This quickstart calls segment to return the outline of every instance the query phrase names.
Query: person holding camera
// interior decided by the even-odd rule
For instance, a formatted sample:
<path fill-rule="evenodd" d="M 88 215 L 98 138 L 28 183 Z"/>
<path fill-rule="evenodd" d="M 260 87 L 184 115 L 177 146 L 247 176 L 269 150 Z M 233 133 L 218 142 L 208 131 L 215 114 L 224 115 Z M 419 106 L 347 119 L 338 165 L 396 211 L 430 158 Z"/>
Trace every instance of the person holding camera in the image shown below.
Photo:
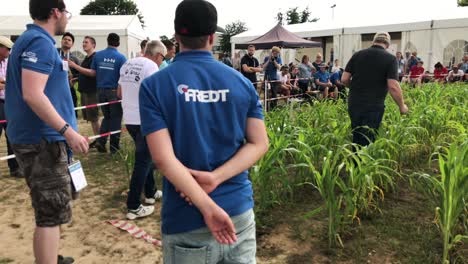
<path fill-rule="evenodd" d="M 271 81 L 271 86 L 272 98 L 276 98 L 280 84 L 278 76 L 278 73 L 277 73 L 281 66 L 282 62 L 281 57 L 279 57 L 280 49 L 279 47 L 274 46 L 271 50 L 271 55 L 265 58 L 264 61 L 263 68 L 265 72 L 265 76 L 266 80 Z M 268 108 L 272 109 L 277 106 L 277 102 L 278 101 L 274 100 L 270 102 L 270 107 Z M 268 92 L 266 88 L 264 92 Z"/>

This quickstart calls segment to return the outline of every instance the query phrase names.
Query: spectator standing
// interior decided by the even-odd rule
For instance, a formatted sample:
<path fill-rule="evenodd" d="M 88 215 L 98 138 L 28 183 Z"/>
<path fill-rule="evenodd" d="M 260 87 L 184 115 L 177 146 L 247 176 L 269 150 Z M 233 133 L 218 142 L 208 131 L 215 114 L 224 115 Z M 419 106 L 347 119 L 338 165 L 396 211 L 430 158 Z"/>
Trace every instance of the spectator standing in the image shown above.
<path fill-rule="evenodd" d="M 144 40 L 140 43 L 140 47 L 141 49 L 139 53 L 138 53 L 136 57 L 141 57 L 145 56 L 145 49 L 148 42 L 148 40 L 144 39 L 146 40 Z"/>
<path fill-rule="evenodd" d="M 319 70 L 320 65 L 324 64 L 323 59 L 323 57 L 321 53 L 317 53 L 315 61 L 312 64 L 312 65 L 318 72 Z"/>
<path fill-rule="evenodd" d="M 276 98 L 280 84 L 278 81 L 278 71 L 281 67 L 282 61 L 281 57 L 279 56 L 280 52 L 280 48 L 275 46 L 271 50 L 271 55 L 264 58 L 263 68 L 265 72 L 265 79 L 270 81 L 271 89 L 272 99 Z M 277 106 L 277 100 L 270 101 L 270 110 Z M 265 87 L 265 93 L 269 93 L 267 87 Z"/>
<path fill-rule="evenodd" d="M 219 61 L 226 65 L 230 67 L 233 67 L 231 60 L 226 54 L 222 53 L 220 53 L 219 56 Z"/>
<path fill-rule="evenodd" d="M 13 42 L 8 38 L 4 36 L 0 36 L 0 120 L 6 120 L 5 109 L 4 110 L 5 100 L 5 92 L 6 78 L 8 59 L 11 50 L 13 46 Z M 22 178 L 23 174 L 21 173 L 17 162 L 15 158 L 11 159 L 8 159 L 7 163 L 9 168 L 10 176 L 17 178 Z M 6 132 L 8 123 L 6 122 L 0 124 L 0 137 L 4 129 L 7 146 L 7 154 L 12 156 L 13 152 Z"/>
<path fill-rule="evenodd" d="M 281 68 L 280 84 L 280 88 L 281 94 L 282 94 L 289 97 L 291 95 L 292 87 L 290 80 L 289 68 L 287 65 L 283 65 Z"/>
<path fill-rule="evenodd" d="M 399 50 L 397 53 L 396 51 L 396 56 L 398 64 L 398 67 L 399 81 L 403 81 L 402 80 L 405 74 L 405 69 L 406 61 L 403 57 L 401 52 Z"/>
<path fill-rule="evenodd" d="M 241 73 L 254 84 L 255 88 L 257 80 L 257 73 L 263 71 L 263 70 L 260 66 L 259 61 L 254 57 L 255 51 L 255 46 L 253 45 L 249 45 L 247 50 L 247 54 L 244 55 L 241 60 Z"/>
<path fill-rule="evenodd" d="M 404 102 L 402 92 L 398 80 L 398 64 L 396 57 L 386 51 L 390 45 L 390 35 L 386 32 L 379 32 L 374 36 L 373 45 L 369 48 L 356 52 L 351 58 L 346 67 L 342 77 L 342 83 L 351 88 L 348 99 L 348 110 L 351 121 L 351 126 L 353 130 L 353 143 L 363 146 L 367 145 L 374 141 L 375 137 L 376 131 L 380 126 L 383 116 L 385 108 L 385 100 L 388 90 L 399 107 L 401 115 L 407 113 L 408 109 Z"/>
<path fill-rule="evenodd" d="M 100 103 L 110 102 L 120 100 L 117 96 L 118 81 L 120 76 L 120 70 L 126 59 L 124 55 L 120 53 L 117 49 L 120 45 L 120 37 L 115 33 L 110 33 L 107 38 L 108 47 L 105 49 L 96 53 L 91 65 L 91 69 L 86 69 L 74 63 L 70 64 L 70 66 L 76 69 L 81 73 L 91 77 L 96 77 L 96 82 L 98 93 L 98 99 Z M 115 103 L 110 105 L 106 105 L 101 107 L 104 117 L 101 123 L 100 130 L 100 134 L 120 130 L 122 118 L 122 109 L 121 104 Z M 120 134 L 118 133 L 110 136 L 110 150 L 111 154 L 115 154 L 120 148 L 119 144 L 120 140 Z M 97 150 L 100 152 L 107 152 L 106 148 L 107 136 L 98 139 L 96 145 Z"/>
<path fill-rule="evenodd" d="M 214 59 L 211 52 L 217 28 L 217 13 L 215 7 L 207 1 L 199 0 L 184 0 L 177 6 L 175 18 L 175 32 L 181 51 L 176 57 L 170 67 L 151 76 L 143 81 L 140 92 L 140 108 L 142 131 L 146 138 L 154 161 L 164 176 L 164 195 L 162 209 L 163 262 L 167 264 L 216 263 L 255 263 L 256 245 L 252 190 L 252 186 L 248 178 L 248 169 L 268 150 L 268 140 L 263 120 L 263 113 L 258 96 L 252 84 L 237 71 L 218 62 Z M 183 194 L 194 206 L 190 205 L 176 190 L 180 190 Z"/>
<path fill-rule="evenodd" d="M 75 56 L 70 53 L 75 41 L 75 38 L 73 34 L 67 31 L 62 37 L 61 44 L 61 48 L 57 49 L 61 57 L 65 62 L 64 66 L 69 73 L 70 89 L 72 97 L 74 107 L 77 108 L 77 96 L 76 91 L 74 85 L 78 79 L 78 71 L 69 68 L 68 61 L 71 61 L 79 65 L 79 59 Z M 77 118 L 77 111 L 74 112 Z"/>
<path fill-rule="evenodd" d="M 463 58 L 463 61 L 461 66 L 460 69 L 466 74 L 468 74 L 468 54 L 465 54 Z M 465 74 L 465 80 L 467 80 L 467 78 Z"/>
<path fill-rule="evenodd" d="M 340 66 L 339 59 L 335 59 L 334 62 L 333 67 L 332 65 L 331 72 L 332 74 L 340 70 L 340 68 L 343 68 Z"/>
<path fill-rule="evenodd" d="M 168 66 L 176 55 L 176 46 L 172 41 L 168 40 L 164 40 L 163 43 L 166 47 L 167 51 L 164 62 L 160 65 L 159 70 L 161 70 Z"/>
<path fill-rule="evenodd" d="M 120 74 L 118 94 L 122 99 L 123 117 L 125 125 L 135 144 L 135 161 L 130 183 L 127 201 L 127 219 L 132 220 L 153 214 L 155 201 L 162 197 L 162 192 L 157 189 L 155 184 L 153 167 L 154 167 L 146 141 L 141 132 L 141 126 L 139 106 L 139 93 L 141 82 L 148 77 L 158 71 L 158 66 L 161 65 L 167 52 L 166 48 L 162 42 L 154 40 L 147 43 L 144 56 L 130 59 L 121 67 Z M 151 205 L 147 206 L 142 206 L 140 198 L 144 188 L 145 203 Z"/>
<path fill-rule="evenodd" d="M 299 78 L 298 85 L 301 91 L 301 93 L 305 93 L 309 90 L 308 86 L 310 82 L 310 80 L 312 76 L 312 72 L 314 68 L 311 63 L 310 64 L 309 57 L 305 54 L 302 58 L 301 63 L 299 66 L 299 72 L 298 76 Z"/>
<path fill-rule="evenodd" d="M 17 39 L 8 61 L 6 91 L 6 100 L 5 108 L 9 123 L 7 129 L 13 151 L 26 179 L 30 192 L 36 225 L 34 233 L 33 244 L 34 256 L 37 263 L 73 263 L 73 259 L 58 256 L 60 236 L 60 225 L 70 222 L 72 213 L 71 204 L 72 197 L 71 178 L 68 169 L 70 158 L 68 147 L 72 149 L 74 153 L 86 153 L 88 149 L 88 142 L 84 137 L 77 133 L 77 125 L 69 84 L 66 66 L 55 47 L 54 35 L 61 35 L 65 33 L 66 26 L 71 16 L 62 0 L 29 0 L 29 11 L 34 24 L 28 24 L 25 32 Z"/>
<path fill-rule="evenodd" d="M 81 96 L 80 98 L 82 106 L 93 105 L 97 104 L 98 102 L 96 79 L 94 75 L 91 77 L 80 73 L 78 77 L 78 90 Z M 90 69 L 93 60 L 96 52 L 95 51 L 96 42 L 94 38 L 90 36 L 85 36 L 82 43 L 82 47 L 86 54 L 86 55 L 80 66 L 86 69 Z M 94 135 L 99 134 L 100 125 L 99 124 L 99 112 L 97 106 L 92 108 L 87 108 L 82 110 L 83 119 L 91 123 L 92 128 Z M 94 146 L 96 141 L 90 144 L 90 148 Z"/>

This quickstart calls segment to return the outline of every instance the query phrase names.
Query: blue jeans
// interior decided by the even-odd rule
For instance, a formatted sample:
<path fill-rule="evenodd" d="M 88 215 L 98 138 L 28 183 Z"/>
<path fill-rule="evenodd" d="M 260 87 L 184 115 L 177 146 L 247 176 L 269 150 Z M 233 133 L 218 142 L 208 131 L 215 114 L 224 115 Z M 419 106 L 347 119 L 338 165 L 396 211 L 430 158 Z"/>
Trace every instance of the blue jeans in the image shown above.
<path fill-rule="evenodd" d="M 163 264 L 215 264 L 219 263 L 230 264 L 239 263 L 252 264 L 256 264 L 256 239 L 255 218 L 252 208 L 246 212 L 240 215 L 231 218 L 235 226 L 238 240 L 234 245 L 221 245 L 214 239 L 207 227 L 184 233 L 169 235 L 162 234 L 163 248 Z"/>
<path fill-rule="evenodd" d="M 130 189 L 127 201 L 127 208 L 131 210 L 135 210 L 141 205 L 140 196 L 144 187 L 145 197 L 152 198 L 156 192 L 155 180 L 153 174 L 154 168 L 150 153 L 145 139 L 141 133 L 140 126 L 138 125 L 125 125 L 135 144 L 135 161 L 130 183 Z"/>
<path fill-rule="evenodd" d="M 363 146 L 367 146 L 368 145 L 375 140 L 376 135 L 381 123 L 384 113 L 384 108 L 368 109 L 366 110 L 349 108 L 348 111 L 351 121 L 351 126 L 353 130 L 353 143 Z"/>
<path fill-rule="evenodd" d="M 123 114 L 121 104 L 117 102 L 117 104 L 106 105 L 101 107 L 102 112 L 104 117 L 101 124 L 100 129 L 100 134 L 107 133 L 107 132 L 116 131 L 121 129 L 122 115 Z M 117 94 L 116 90 L 110 89 L 98 89 L 98 95 L 100 104 L 101 103 L 118 100 Z M 115 153 L 120 149 L 119 145 L 120 139 L 120 134 L 115 134 L 110 136 L 110 149 L 111 153 Z M 98 143 L 103 146 L 105 146 L 107 141 L 107 137 L 103 137 L 98 139 Z"/>

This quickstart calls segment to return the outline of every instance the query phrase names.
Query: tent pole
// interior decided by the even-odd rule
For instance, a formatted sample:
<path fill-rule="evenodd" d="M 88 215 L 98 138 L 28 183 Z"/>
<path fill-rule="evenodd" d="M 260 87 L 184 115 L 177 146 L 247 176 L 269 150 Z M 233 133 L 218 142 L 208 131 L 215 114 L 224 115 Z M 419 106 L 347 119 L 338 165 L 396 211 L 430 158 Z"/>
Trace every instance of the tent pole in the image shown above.
<path fill-rule="evenodd" d="M 267 103 L 268 85 L 267 87 L 268 83 L 266 77 L 264 80 L 264 106 L 265 112 L 268 112 L 268 101 Z"/>

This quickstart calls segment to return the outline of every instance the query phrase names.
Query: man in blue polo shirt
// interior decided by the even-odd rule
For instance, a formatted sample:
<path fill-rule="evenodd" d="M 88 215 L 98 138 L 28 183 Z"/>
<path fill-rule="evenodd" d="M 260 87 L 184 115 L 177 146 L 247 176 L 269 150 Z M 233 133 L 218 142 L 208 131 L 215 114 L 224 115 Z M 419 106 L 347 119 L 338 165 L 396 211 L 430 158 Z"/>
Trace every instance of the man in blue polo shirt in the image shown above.
<path fill-rule="evenodd" d="M 117 50 L 120 45 L 120 36 L 114 33 L 110 33 L 107 38 L 108 47 L 102 51 L 96 52 L 90 69 L 84 68 L 72 62 L 69 62 L 71 67 L 75 69 L 81 73 L 91 77 L 95 76 L 99 100 L 100 103 L 109 102 L 119 100 L 117 96 L 118 81 L 120 76 L 120 69 L 126 61 L 126 57 Z M 100 128 L 100 134 L 120 130 L 123 115 L 121 104 L 110 104 L 101 107 L 104 116 Z M 111 154 L 115 154 L 119 150 L 120 134 L 115 134 L 110 136 L 110 150 Z M 97 140 L 96 147 L 99 152 L 106 152 L 107 151 L 105 147 L 107 141 L 107 137 L 102 137 Z"/>
<path fill-rule="evenodd" d="M 329 94 L 329 91 L 333 89 L 334 91 L 333 95 L 335 96 L 337 89 L 334 89 L 333 88 L 333 85 L 330 80 L 330 75 L 328 71 L 327 72 L 328 67 L 329 66 L 324 63 L 323 63 L 319 65 L 318 66 L 320 70 L 314 75 L 315 81 L 315 83 L 319 91 L 322 92 L 323 98 L 328 98 Z"/>
<path fill-rule="evenodd" d="M 180 3 L 176 10 L 175 21 L 176 38 L 181 50 L 169 67 L 145 79 L 141 85 L 139 99 L 142 135 L 145 135 L 151 154 L 160 172 L 164 175 L 163 188 L 164 192 L 162 210 L 163 257 L 166 264 L 203 263 L 255 263 L 256 241 L 253 209 L 252 185 L 248 178 L 248 169 L 268 150 L 268 141 L 259 97 L 250 81 L 233 69 L 215 60 L 211 52 L 217 28 L 217 11 L 213 5 L 204 0 L 185 0 Z M 230 244 L 229 248 L 220 244 Z M 189 202 L 180 196 L 185 196 Z"/>
<path fill-rule="evenodd" d="M 269 81 L 273 81 L 270 83 L 271 89 L 272 98 L 276 98 L 277 96 L 278 90 L 280 86 L 280 82 L 276 82 L 279 80 L 278 73 L 282 63 L 282 60 L 280 56 L 279 57 L 280 52 L 280 48 L 278 47 L 272 47 L 270 56 L 264 58 L 263 68 L 265 72 L 265 78 Z M 274 100 L 270 102 L 270 107 L 271 109 L 277 106 L 277 102 L 278 101 Z M 264 90 L 267 91 L 267 89 Z"/>
<path fill-rule="evenodd" d="M 70 176 L 68 169 L 68 147 L 72 148 L 73 152 L 84 153 L 88 152 L 88 142 L 84 137 L 77 133 L 77 126 L 68 79 L 68 69 L 55 48 L 55 41 L 52 35 L 62 35 L 71 16 L 62 0 L 30 0 L 29 5 L 30 14 L 35 23 L 27 25 L 27 30 L 18 38 L 10 55 L 7 72 L 8 79 L 6 83 L 6 114 L 9 123 L 7 129 L 10 141 L 17 160 L 23 172 L 30 191 L 36 224 L 33 242 L 34 254 L 37 263 L 73 263 L 72 259 L 59 256 L 57 261 L 60 236 L 60 225 L 67 223 L 71 220 L 71 206 L 72 194 Z"/>

